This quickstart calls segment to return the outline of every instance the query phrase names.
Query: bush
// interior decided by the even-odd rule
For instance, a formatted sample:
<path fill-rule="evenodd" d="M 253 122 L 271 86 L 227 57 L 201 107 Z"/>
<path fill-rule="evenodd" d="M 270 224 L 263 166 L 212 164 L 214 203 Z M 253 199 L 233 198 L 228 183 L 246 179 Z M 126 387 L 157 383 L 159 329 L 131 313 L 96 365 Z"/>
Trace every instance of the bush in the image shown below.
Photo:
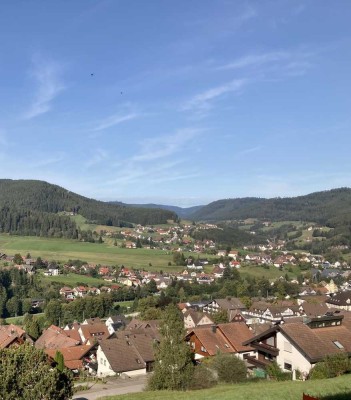
<path fill-rule="evenodd" d="M 350 372 L 351 368 L 350 361 L 347 354 L 335 354 L 337 355 L 328 356 L 321 362 L 317 363 L 310 373 L 310 379 L 321 379 L 332 378 L 343 374 L 347 372 Z"/>
<path fill-rule="evenodd" d="M 278 381 L 282 381 L 291 380 L 292 378 L 292 374 L 289 372 L 284 372 L 277 363 L 276 360 L 269 365 L 267 366 L 266 371 L 270 378 L 274 379 Z"/>
<path fill-rule="evenodd" d="M 190 381 L 189 389 L 194 390 L 205 389 L 210 388 L 216 385 L 217 384 L 217 380 L 214 374 L 214 372 L 204 365 L 199 365 L 195 367 L 193 377 L 191 383 Z"/>
<path fill-rule="evenodd" d="M 227 354 L 219 354 L 214 357 L 212 364 L 214 368 L 218 375 L 218 380 L 222 382 L 229 383 L 233 383 L 242 382 L 246 380 L 247 376 L 247 371 L 245 363 L 240 359 L 233 355 Z"/>

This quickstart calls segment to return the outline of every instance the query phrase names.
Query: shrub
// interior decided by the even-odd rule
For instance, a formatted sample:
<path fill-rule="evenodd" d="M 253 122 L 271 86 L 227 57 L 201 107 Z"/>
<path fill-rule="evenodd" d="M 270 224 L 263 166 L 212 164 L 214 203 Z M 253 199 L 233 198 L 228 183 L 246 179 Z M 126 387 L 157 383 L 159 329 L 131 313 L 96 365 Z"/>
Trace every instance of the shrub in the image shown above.
<path fill-rule="evenodd" d="M 347 354 L 338 354 L 334 355 L 328 356 L 322 361 L 317 363 L 310 373 L 310 379 L 319 379 L 332 378 L 343 374 L 347 372 L 350 372 L 351 368 L 350 361 Z"/>
<path fill-rule="evenodd" d="M 218 375 L 218 379 L 223 382 L 230 383 L 242 382 L 246 380 L 247 376 L 247 371 L 245 363 L 240 359 L 233 355 L 219 353 L 214 359 L 212 363 L 213 366 Z"/>
<path fill-rule="evenodd" d="M 217 380 L 215 376 L 214 372 L 204 365 L 199 365 L 195 367 L 193 377 L 191 383 L 190 381 L 189 389 L 194 390 L 211 388 L 217 384 Z"/>
<path fill-rule="evenodd" d="M 272 378 L 278 381 L 282 381 L 291 380 L 292 378 L 292 374 L 289 372 L 284 372 L 277 363 L 276 360 L 269 365 L 267 366 L 266 371 L 270 378 Z"/>

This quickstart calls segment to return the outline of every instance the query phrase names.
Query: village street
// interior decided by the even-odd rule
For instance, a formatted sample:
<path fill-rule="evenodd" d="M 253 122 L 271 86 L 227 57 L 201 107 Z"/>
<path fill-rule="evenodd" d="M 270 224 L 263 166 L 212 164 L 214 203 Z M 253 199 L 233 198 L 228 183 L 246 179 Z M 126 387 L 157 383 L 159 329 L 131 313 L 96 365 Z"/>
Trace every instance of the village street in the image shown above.
<path fill-rule="evenodd" d="M 106 396 L 120 395 L 129 393 L 142 392 L 146 386 L 147 376 L 145 375 L 137 377 L 129 378 L 107 378 L 105 383 L 96 383 L 88 390 L 81 391 L 75 394 L 73 397 L 74 400 L 96 400 Z"/>

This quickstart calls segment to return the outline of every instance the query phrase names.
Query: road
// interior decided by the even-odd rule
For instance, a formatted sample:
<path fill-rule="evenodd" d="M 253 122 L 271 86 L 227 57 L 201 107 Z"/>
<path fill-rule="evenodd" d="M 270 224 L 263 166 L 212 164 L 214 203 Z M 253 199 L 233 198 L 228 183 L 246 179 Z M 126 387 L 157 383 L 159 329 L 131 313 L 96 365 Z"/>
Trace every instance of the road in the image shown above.
<path fill-rule="evenodd" d="M 106 396 L 120 395 L 130 393 L 141 392 L 145 389 L 147 380 L 147 375 L 142 375 L 144 376 L 123 379 L 121 378 L 108 378 L 106 383 L 100 383 L 92 384 L 92 387 L 88 390 L 81 391 L 76 393 L 73 397 L 73 399 L 78 400 L 96 400 Z"/>

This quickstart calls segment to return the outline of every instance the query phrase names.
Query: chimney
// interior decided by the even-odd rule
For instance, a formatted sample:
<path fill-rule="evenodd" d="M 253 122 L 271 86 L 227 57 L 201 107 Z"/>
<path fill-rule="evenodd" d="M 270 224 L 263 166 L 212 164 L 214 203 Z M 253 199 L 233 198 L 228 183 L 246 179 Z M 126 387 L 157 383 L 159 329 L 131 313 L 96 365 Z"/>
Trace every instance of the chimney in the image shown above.
<path fill-rule="evenodd" d="M 211 324 L 211 329 L 213 333 L 216 333 L 217 325 L 213 324 L 212 326 Z"/>

